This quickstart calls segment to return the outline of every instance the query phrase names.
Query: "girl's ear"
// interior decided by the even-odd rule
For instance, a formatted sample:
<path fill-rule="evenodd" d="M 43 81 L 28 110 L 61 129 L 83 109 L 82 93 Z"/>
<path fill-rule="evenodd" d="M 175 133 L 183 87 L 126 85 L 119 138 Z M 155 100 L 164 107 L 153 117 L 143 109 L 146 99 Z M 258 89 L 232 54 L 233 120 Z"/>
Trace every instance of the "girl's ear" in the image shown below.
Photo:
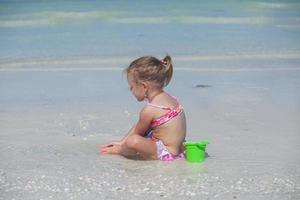
<path fill-rule="evenodd" d="M 147 82 L 141 82 L 144 92 L 145 92 L 144 97 L 145 98 L 147 99 L 148 97 L 148 87 L 149 89 L 148 84 Z"/>
<path fill-rule="evenodd" d="M 141 83 L 144 89 L 147 89 L 148 87 L 148 86 L 147 82 L 142 81 Z"/>

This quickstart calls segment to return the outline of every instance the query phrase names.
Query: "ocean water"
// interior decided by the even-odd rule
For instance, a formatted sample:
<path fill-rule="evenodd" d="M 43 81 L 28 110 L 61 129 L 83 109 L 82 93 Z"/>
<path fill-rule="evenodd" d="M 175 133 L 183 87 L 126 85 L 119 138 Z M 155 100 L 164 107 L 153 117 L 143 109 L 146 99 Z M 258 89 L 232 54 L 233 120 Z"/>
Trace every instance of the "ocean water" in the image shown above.
<path fill-rule="evenodd" d="M 232 67 L 252 67 L 265 68 L 269 67 L 294 68 L 299 66 L 300 56 L 300 4 L 297 0 L 279 1 L 256 0 L 250 1 L 240 1 L 236 0 L 224 1 L 220 0 L 216 1 L 193 0 L 185 1 L 176 0 L 170 1 L 129 1 L 63 0 L 44 1 L 38 0 L 0 0 L 0 69 L 5 70 L 15 68 L 43 68 L 50 69 L 79 67 L 79 68 L 124 67 L 134 58 L 144 55 L 153 55 L 161 58 L 167 53 L 174 57 L 178 69 L 222 67 L 226 69 Z"/>

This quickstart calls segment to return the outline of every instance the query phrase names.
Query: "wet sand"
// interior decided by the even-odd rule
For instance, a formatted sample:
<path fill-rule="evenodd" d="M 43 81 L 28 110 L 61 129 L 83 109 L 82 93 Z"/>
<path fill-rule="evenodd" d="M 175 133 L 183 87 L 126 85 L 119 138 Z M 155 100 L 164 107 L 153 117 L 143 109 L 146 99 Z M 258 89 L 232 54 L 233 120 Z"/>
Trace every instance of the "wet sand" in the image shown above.
<path fill-rule="evenodd" d="M 202 164 L 192 164 L 185 161 L 170 162 L 129 160 L 119 156 L 101 156 L 98 152 L 98 145 L 119 138 L 124 135 L 137 118 L 137 113 L 143 104 L 136 102 L 129 92 L 125 79 L 119 70 L 103 71 L 4 71 L 0 71 L 0 161 L 0 199 L 155 199 L 159 198 L 168 199 L 300 199 L 300 147 L 299 143 L 300 135 L 300 70 L 247 70 L 215 71 L 204 70 L 194 71 L 182 70 L 175 71 L 175 76 L 166 90 L 179 98 L 187 114 L 188 126 L 188 140 L 207 140 L 211 142 L 207 147 L 208 158 Z"/>

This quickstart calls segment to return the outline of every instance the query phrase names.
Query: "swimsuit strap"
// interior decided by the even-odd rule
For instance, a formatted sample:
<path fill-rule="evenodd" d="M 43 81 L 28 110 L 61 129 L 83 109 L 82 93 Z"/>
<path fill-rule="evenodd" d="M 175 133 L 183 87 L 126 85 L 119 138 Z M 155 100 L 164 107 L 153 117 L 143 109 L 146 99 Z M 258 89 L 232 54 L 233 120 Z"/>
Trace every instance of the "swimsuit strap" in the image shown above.
<path fill-rule="evenodd" d="M 147 104 L 147 105 L 157 108 L 167 110 L 171 110 L 171 108 L 169 107 L 159 105 L 148 103 Z"/>
<path fill-rule="evenodd" d="M 157 108 L 167 110 L 172 110 L 172 108 L 165 106 L 158 105 L 150 103 L 148 102 L 150 101 L 146 100 L 147 104 L 147 105 Z M 175 99 L 178 105 L 179 105 L 178 99 L 174 96 L 170 96 L 174 98 L 172 99 Z"/>

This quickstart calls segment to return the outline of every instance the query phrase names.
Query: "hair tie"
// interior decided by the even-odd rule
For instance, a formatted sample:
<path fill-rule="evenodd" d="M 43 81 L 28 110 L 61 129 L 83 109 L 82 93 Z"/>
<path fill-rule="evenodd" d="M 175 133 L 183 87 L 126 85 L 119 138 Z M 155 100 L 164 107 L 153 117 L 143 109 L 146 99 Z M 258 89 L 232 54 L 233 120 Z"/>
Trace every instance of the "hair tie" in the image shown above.
<path fill-rule="evenodd" d="M 167 61 L 165 60 L 161 60 L 161 62 L 163 65 L 167 65 Z"/>

